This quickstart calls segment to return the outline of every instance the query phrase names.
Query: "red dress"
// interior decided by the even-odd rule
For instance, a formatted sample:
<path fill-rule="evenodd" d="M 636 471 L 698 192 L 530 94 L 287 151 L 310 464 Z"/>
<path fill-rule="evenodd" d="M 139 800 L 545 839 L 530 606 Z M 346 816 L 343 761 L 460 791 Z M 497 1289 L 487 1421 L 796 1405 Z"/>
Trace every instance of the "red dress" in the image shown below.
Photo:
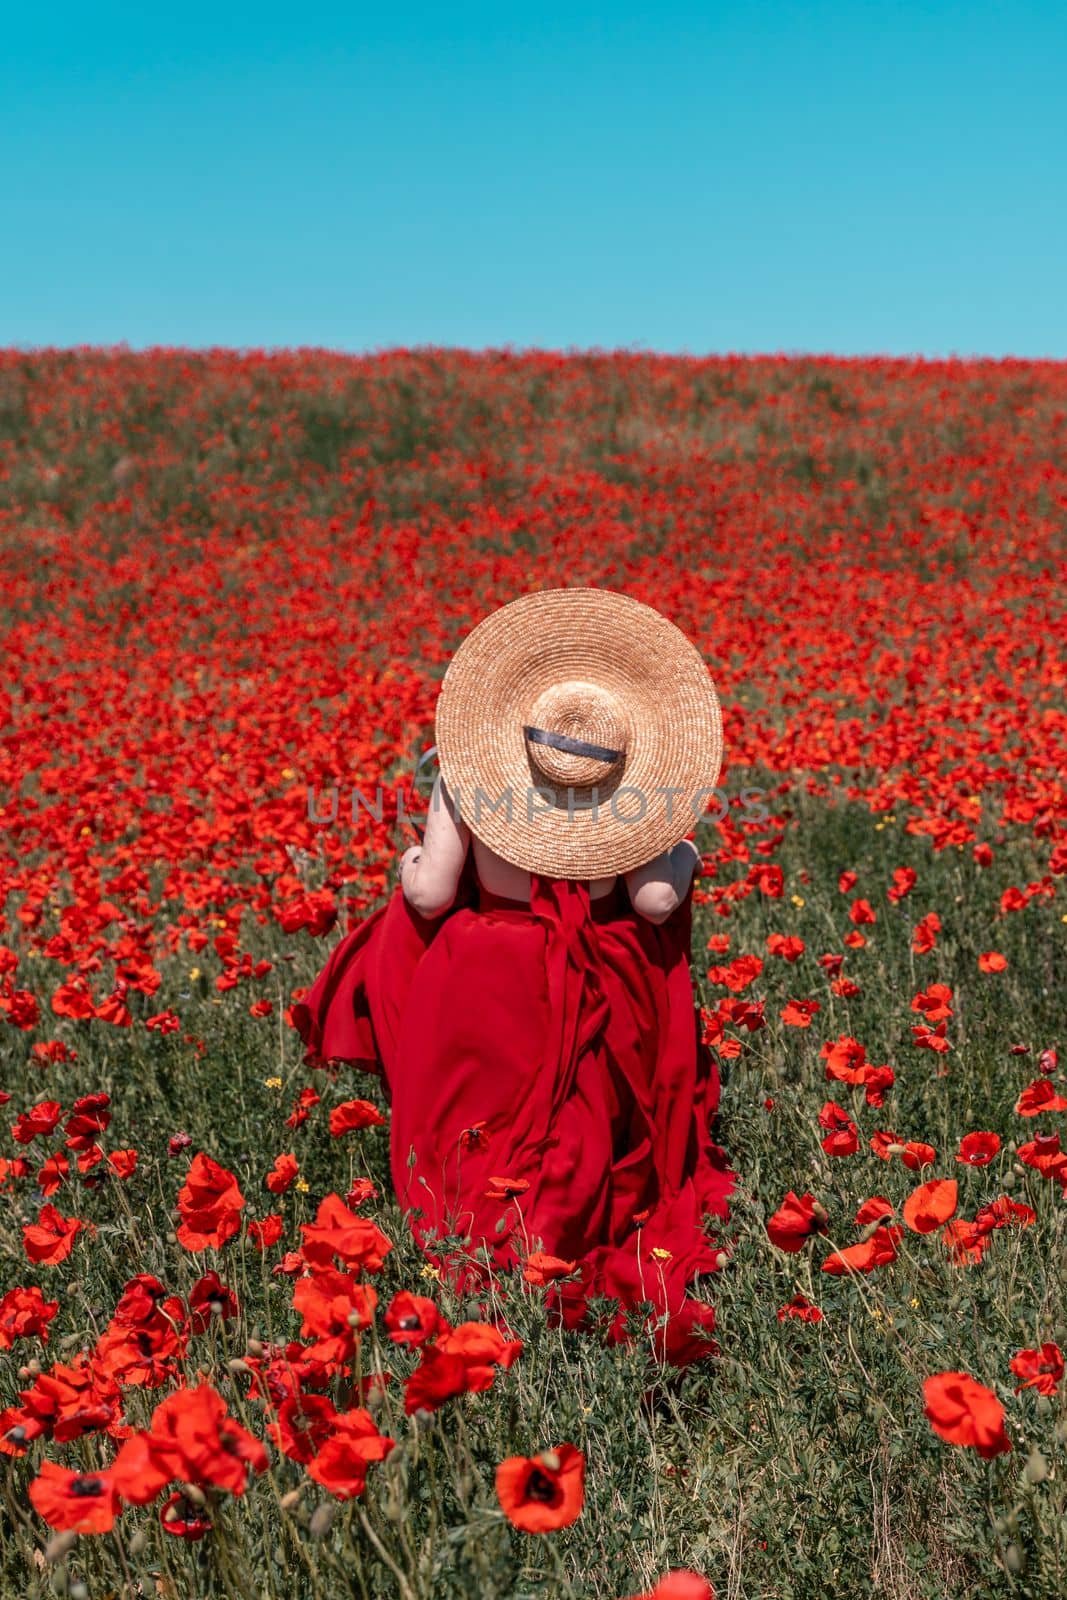
<path fill-rule="evenodd" d="M 588 1325 L 590 1296 L 618 1297 L 608 1339 L 625 1338 L 625 1310 L 650 1301 L 658 1352 L 679 1367 L 713 1351 L 714 1308 L 687 1291 L 693 1274 L 713 1271 L 718 1248 L 702 1225 L 705 1215 L 725 1220 L 735 1177 L 710 1132 L 719 1097 L 719 1075 L 710 1050 L 701 1043 L 690 974 L 691 895 L 658 927 L 633 912 L 621 879 L 608 897 L 591 901 L 585 884 L 533 877 L 529 905 L 493 896 L 478 884 L 470 857 L 456 902 L 444 917 L 427 921 L 410 907 L 400 889 L 339 943 L 293 1017 L 312 1062 L 341 1061 L 381 1074 L 391 1110 L 391 1171 L 397 1196 L 423 1249 L 461 1291 L 485 1282 L 482 1245 L 496 1268 L 506 1269 L 537 1251 L 577 1265 L 575 1280 L 550 1283 L 546 1297 L 554 1319 L 574 1328 Z M 471 1237 L 464 1252 L 453 1238 L 435 1251 L 446 1235 Z"/>

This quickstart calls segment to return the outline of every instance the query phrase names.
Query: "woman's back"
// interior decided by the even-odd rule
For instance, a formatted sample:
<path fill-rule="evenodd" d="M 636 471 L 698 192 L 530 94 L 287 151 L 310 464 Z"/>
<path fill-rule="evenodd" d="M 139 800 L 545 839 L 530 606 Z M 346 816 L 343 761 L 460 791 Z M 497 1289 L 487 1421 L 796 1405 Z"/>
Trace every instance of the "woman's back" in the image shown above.
<path fill-rule="evenodd" d="M 474 836 L 472 842 L 477 875 L 482 887 L 496 897 L 529 903 L 531 887 L 531 873 L 508 862 Z M 596 900 L 611 895 L 617 880 L 615 874 L 590 880 L 588 884 L 590 899 Z"/>

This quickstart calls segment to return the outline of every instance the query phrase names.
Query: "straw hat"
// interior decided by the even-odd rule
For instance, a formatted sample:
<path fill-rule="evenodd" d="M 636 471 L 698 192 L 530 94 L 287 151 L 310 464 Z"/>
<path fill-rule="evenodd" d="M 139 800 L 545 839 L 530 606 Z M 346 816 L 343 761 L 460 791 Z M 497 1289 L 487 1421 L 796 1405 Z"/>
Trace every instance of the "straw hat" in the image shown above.
<path fill-rule="evenodd" d="M 693 830 L 717 782 L 722 757 L 722 721 L 718 697 L 702 656 L 681 631 L 659 612 L 619 592 L 577 586 L 524 595 L 487 616 L 461 643 L 444 676 L 436 711 L 436 745 L 442 778 L 473 834 L 511 864 L 547 877 L 587 879 L 628 871 L 670 848 Z"/>

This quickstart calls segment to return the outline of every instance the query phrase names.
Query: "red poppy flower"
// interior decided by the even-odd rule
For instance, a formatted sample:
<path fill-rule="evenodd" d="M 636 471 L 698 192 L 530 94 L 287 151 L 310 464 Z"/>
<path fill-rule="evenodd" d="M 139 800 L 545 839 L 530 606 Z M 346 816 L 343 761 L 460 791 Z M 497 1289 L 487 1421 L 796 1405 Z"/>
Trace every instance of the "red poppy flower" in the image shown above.
<path fill-rule="evenodd" d="M 488 1389 L 494 1382 L 496 1366 L 510 1367 L 523 1348 L 520 1340 L 507 1340 L 493 1327 L 476 1323 L 465 1323 L 439 1337 L 435 1343 L 421 1345 L 420 1364 L 405 1382 L 405 1410 L 409 1415 L 418 1410 L 434 1411 L 449 1399 L 466 1392 L 478 1392 Z"/>
<path fill-rule="evenodd" d="M 224 1321 L 237 1316 L 240 1308 L 236 1295 L 220 1279 L 218 1273 L 212 1270 L 198 1279 L 189 1293 L 188 1302 L 190 1313 L 190 1333 L 204 1332 L 214 1314 Z"/>
<path fill-rule="evenodd" d="M 949 1002 L 952 998 L 952 989 L 943 983 L 930 984 L 927 989 L 916 994 L 912 1001 L 912 1009 L 923 1012 L 927 1023 L 936 1023 L 947 1019 L 954 1014 Z"/>
<path fill-rule="evenodd" d="M 909 1228 L 923 1234 L 934 1232 L 952 1216 L 957 1206 L 958 1187 L 955 1180 L 934 1179 L 918 1186 L 908 1196 L 904 1202 L 902 1210 L 903 1219 Z"/>
<path fill-rule="evenodd" d="M 1026 1086 L 1021 1093 L 1014 1107 L 1017 1114 L 1030 1118 L 1043 1112 L 1059 1112 L 1067 1109 L 1067 1099 L 1056 1093 L 1050 1080 L 1045 1076 Z"/>
<path fill-rule="evenodd" d="M 947 1022 L 941 1021 L 934 1030 L 922 1024 L 912 1026 L 912 1043 L 917 1048 L 928 1049 L 938 1054 L 945 1054 L 950 1051 L 951 1046 L 947 1038 Z"/>
<path fill-rule="evenodd" d="M 247 1236 L 257 1249 L 264 1251 L 278 1242 L 284 1232 L 284 1223 L 281 1214 L 271 1214 L 261 1219 L 249 1219 L 247 1226 Z"/>
<path fill-rule="evenodd" d="M 987 1205 L 980 1208 L 976 1216 L 976 1222 L 984 1228 L 993 1229 L 1013 1225 L 1023 1227 L 1032 1225 L 1036 1220 L 1036 1212 L 1026 1204 L 1014 1201 L 1006 1195 L 1002 1195 Z"/>
<path fill-rule="evenodd" d="M 363 1099 L 354 1099 L 340 1104 L 331 1110 L 329 1120 L 330 1134 L 337 1139 L 346 1133 L 378 1125 L 384 1125 L 386 1120 L 371 1102 Z"/>
<path fill-rule="evenodd" d="M 1016 1352 L 1010 1363 L 1011 1371 L 1023 1381 L 1015 1387 L 1016 1394 L 1027 1388 L 1034 1388 L 1040 1394 L 1051 1397 L 1064 1377 L 1064 1358 L 1057 1344 L 1047 1342 L 1042 1344 L 1039 1350 L 1028 1348 Z"/>
<path fill-rule="evenodd" d="M 11 1128 L 12 1139 L 21 1144 L 29 1144 L 35 1137 L 48 1137 L 55 1131 L 62 1115 L 62 1106 L 56 1101 L 42 1101 L 20 1115 Z"/>
<path fill-rule="evenodd" d="M 0 1300 L 0 1350 L 10 1349 L 16 1339 L 35 1335 L 47 1343 L 49 1324 L 58 1312 L 59 1302 L 47 1302 L 38 1286 L 12 1288 Z"/>
<path fill-rule="evenodd" d="M 38 1514 L 54 1529 L 85 1533 L 105 1533 L 111 1531 L 121 1506 L 109 1472 L 83 1473 L 71 1471 L 48 1459 L 42 1461 L 38 1476 L 31 1481 L 28 1490 L 30 1500 Z"/>
<path fill-rule="evenodd" d="M 95 1005 L 87 983 L 84 978 L 76 977 L 59 987 L 52 996 L 51 1004 L 54 1015 L 67 1017 L 77 1020 L 86 1020 L 95 1014 Z"/>
<path fill-rule="evenodd" d="M 271 1172 L 266 1175 L 265 1184 L 269 1191 L 276 1194 L 281 1194 L 287 1191 L 299 1173 L 299 1165 L 294 1155 L 287 1153 L 276 1156 Z"/>
<path fill-rule="evenodd" d="M 159 1520 L 164 1530 L 169 1534 L 194 1542 L 201 1540 L 213 1527 L 204 1505 L 197 1504 L 183 1492 L 174 1492 L 161 1506 Z"/>
<path fill-rule="evenodd" d="M 43 1195 L 50 1197 L 57 1193 L 70 1171 L 70 1163 L 68 1158 L 61 1150 L 45 1161 L 38 1170 L 37 1181 Z"/>
<path fill-rule="evenodd" d="M 544 1252 L 532 1252 L 525 1260 L 522 1274 L 525 1281 L 538 1286 L 545 1286 L 577 1271 L 578 1262 L 574 1260 L 569 1261 Z"/>
<path fill-rule="evenodd" d="M 331 1267 L 318 1267 L 296 1283 L 293 1293 L 293 1305 L 303 1318 L 301 1337 L 315 1339 L 307 1354 L 330 1363 L 339 1363 L 349 1359 L 354 1352 L 357 1330 L 370 1327 L 378 1296 L 371 1285 L 361 1282 L 354 1273 L 342 1273 Z"/>
<path fill-rule="evenodd" d="M 778 1248 L 791 1253 L 799 1251 L 807 1240 L 815 1234 L 826 1232 L 828 1221 L 826 1212 L 809 1191 L 799 1197 L 790 1189 L 781 1206 L 766 1222 L 766 1230 L 771 1240 Z"/>
<path fill-rule="evenodd" d="M 813 1016 L 819 1012 L 821 1008 L 819 1003 L 813 1000 L 795 1000 L 791 999 L 783 1009 L 780 1014 L 782 1022 L 787 1025 L 806 1029 L 810 1027 Z"/>
<path fill-rule="evenodd" d="M 802 1293 L 798 1293 L 788 1302 L 777 1310 L 777 1318 L 781 1321 L 792 1319 L 807 1322 L 817 1322 L 823 1320 L 824 1314 L 820 1308 L 814 1304 Z"/>
<path fill-rule="evenodd" d="M 821 1270 L 832 1275 L 840 1275 L 850 1270 L 869 1272 L 896 1259 L 897 1253 L 897 1241 L 904 1231 L 899 1225 L 890 1224 L 878 1227 L 869 1239 L 833 1252 L 822 1263 Z"/>
<path fill-rule="evenodd" d="M 976 1221 L 953 1217 L 945 1226 L 942 1233 L 942 1241 L 951 1254 L 956 1265 L 969 1266 L 979 1263 L 990 1244 L 989 1231 Z"/>
<path fill-rule="evenodd" d="M 936 935 L 941 929 L 941 923 L 937 913 L 928 913 L 917 925 L 913 935 L 912 949 L 915 954 L 926 954 L 936 947 L 937 940 Z"/>
<path fill-rule="evenodd" d="M 217 1487 L 239 1496 L 246 1491 L 249 1467 L 255 1474 L 267 1470 L 268 1458 L 264 1446 L 228 1414 L 223 1398 L 206 1381 L 168 1395 L 155 1409 L 148 1432 L 135 1433 L 125 1440 L 114 1462 L 111 1473 L 121 1497 L 137 1505 L 150 1502 L 168 1482 L 175 1481 Z"/>
<path fill-rule="evenodd" d="M 760 957 L 749 954 L 737 957 L 728 966 L 715 966 L 709 969 L 707 976 L 711 983 L 724 985 L 734 994 L 740 993 L 752 983 L 763 972 L 763 962 Z"/>
<path fill-rule="evenodd" d="M 859 1149 L 859 1139 L 857 1125 L 842 1107 L 834 1102 L 826 1101 L 818 1116 L 819 1125 L 829 1131 L 826 1137 L 821 1141 L 822 1147 L 827 1154 L 837 1157 L 851 1155 Z"/>
<path fill-rule="evenodd" d="M 76 1101 L 64 1125 L 67 1136 L 66 1145 L 72 1150 L 87 1151 L 94 1147 L 97 1134 L 105 1132 L 111 1123 L 110 1096 L 100 1093 L 81 1097 Z"/>
<path fill-rule="evenodd" d="M 246 1203 L 235 1176 L 204 1153 L 199 1153 L 193 1159 L 185 1181 L 178 1195 L 178 1209 L 182 1219 L 177 1231 L 178 1240 L 186 1248 L 195 1253 L 210 1247 L 217 1249 L 240 1230 L 240 1212 Z"/>
<path fill-rule="evenodd" d="M 984 1165 L 993 1160 L 1000 1148 L 1000 1136 L 993 1132 L 978 1131 L 967 1134 L 961 1138 L 956 1160 L 961 1163 L 976 1166 Z"/>
<path fill-rule="evenodd" d="M 1008 964 L 1007 960 L 1001 953 L 994 951 L 980 953 L 978 960 L 979 970 L 983 973 L 998 973 L 1005 970 Z"/>
<path fill-rule="evenodd" d="M 1039 1135 L 1032 1141 L 1020 1146 L 1016 1152 L 1020 1162 L 1032 1166 L 1045 1176 L 1060 1182 L 1067 1192 L 1067 1153 L 1061 1150 L 1059 1133 Z"/>
<path fill-rule="evenodd" d="M 489 1187 L 485 1192 L 487 1198 L 505 1200 L 518 1197 L 530 1188 L 529 1180 L 504 1176 L 494 1176 L 489 1177 Z"/>
<path fill-rule="evenodd" d="M 267 1433 L 280 1450 L 289 1458 L 305 1464 L 311 1461 L 330 1437 L 338 1418 L 338 1414 L 333 1404 L 326 1396 L 295 1394 L 286 1396 L 278 1408 L 277 1420 L 268 1425 Z"/>
<path fill-rule="evenodd" d="M 715 1594 L 711 1584 L 704 1578 L 691 1570 L 679 1569 L 671 1572 L 658 1582 L 652 1590 L 630 1598 L 630 1600 L 715 1600 Z"/>
<path fill-rule="evenodd" d="M 936 1433 L 949 1443 L 975 1449 L 984 1458 L 988 1459 L 1011 1450 L 1011 1444 L 1004 1431 L 1004 1408 L 993 1392 L 965 1372 L 947 1371 L 932 1375 L 924 1381 L 925 1413 Z"/>
<path fill-rule="evenodd" d="M 370 1463 L 383 1460 L 395 1447 L 396 1440 L 380 1433 L 370 1414 L 365 1409 L 357 1408 L 335 1417 L 328 1439 L 308 1466 L 308 1474 L 338 1499 L 346 1500 L 361 1495 L 365 1489 L 367 1468 Z"/>
<path fill-rule="evenodd" d="M 395 1294 L 385 1314 L 384 1322 L 392 1342 L 414 1347 L 423 1344 L 442 1333 L 449 1331 L 449 1324 L 431 1299 L 402 1290 Z"/>
<path fill-rule="evenodd" d="M 55 1265 L 66 1259 L 70 1255 L 76 1236 L 87 1224 L 76 1218 L 62 1216 L 52 1204 L 42 1206 L 37 1224 L 25 1226 L 23 1230 L 24 1249 L 28 1258 L 37 1264 Z"/>
<path fill-rule="evenodd" d="M 503 1511 L 514 1526 L 526 1532 L 539 1534 L 554 1531 L 573 1524 L 581 1513 L 584 1502 L 585 1456 L 570 1443 L 563 1443 L 534 1457 L 512 1456 L 501 1462 L 496 1469 L 496 1493 Z"/>
<path fill-rule="evenodd" d="M 379 1271 L 392 1244 L 373 1222 L 350 1211 L 336 1192 L 325 1197 L 319 1205 L 314 1224 L 301 1224 L 303 1238 L 302 1253 L 310 1265 L 329 1265 L 335 1256 L 348 1266 L 371 1272 Z"/>
<path fill-rule="evenodd" d="M 286 1120 L 286 1126 L 294 1129 L 304 1124 L 308 1119 L 311 1109 L 321 1101 L 321 1096 L 312 1087 L 308 1086 L 300 1091 L 292 1112 Z"/>
<path fill-rule="evenodd" d="M 886 891 L 887 897 L 892 903 L 898 903 L 909 894 L 914 887 L 917 880 L 917 875 L 914 869 L 906 867 L 897 867 L 892 874 L 892 886 Z"/>
<path fill-rule="evenodd" d="M 510 1368 L 522 1352 L 523 1342 L 516 1338 L 509 1338 L 494 1325 L 475 1321 L 466 1321 L 449 1329 L 438 1338 L 438 1347 L 447 1353 L 461 1357 L 472 1371 L 484 1370 L 491 1378 L 493 1365 Z"/>
<path fill-rule="evenodd" d="M 138 1160 L 138 1153 L 136 1149 L 129 1148 L 109 1152 L 107 1158 L 109 1164 L 119 1179 L 124 1181 L 131 1177 L 136 1169 Z"/>

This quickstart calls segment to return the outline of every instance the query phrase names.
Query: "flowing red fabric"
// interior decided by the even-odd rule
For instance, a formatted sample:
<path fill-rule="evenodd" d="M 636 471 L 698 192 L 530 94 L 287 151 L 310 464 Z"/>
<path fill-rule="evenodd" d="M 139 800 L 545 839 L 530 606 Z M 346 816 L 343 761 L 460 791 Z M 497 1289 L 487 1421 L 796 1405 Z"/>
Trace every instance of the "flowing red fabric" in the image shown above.
<path fill-rule="evenodd" d="M 635 914 L 620 880 L 611 896 L 591 901 L 585 884 L 533 877 L 530 905 L 493 897 L 467 871 L 456 905 L 442 918 L 427 921 L 410 907 L 399 890 L 338 944 L 293 1018 L 313 1062 L 347 1062 L 382 1075 L 391 1110 L 391 1171 L 397 1195 L 424 1250 L 459 1289 L 486 1281 L 473 1253 L 482 1245 L 494 1267 L 507 1270 L 537 1250 L 578 1265 L 575 1280 L 551 1283 L 546 1296 L 554 1318 L 573 1328 L 590 1324 L 590 1297 L 617 1298 L 607 1338 L 623 1339 L 626 1310 L 652 1302 L 651 1326 L 662 1358 L 679 1366 L 715 1351 L 713 1307 L 688 1291 L 694 1274 L 715 1271 L 717 1248 L 703 1219 L 726 1219 L 735 1178 L 711 1133 L 720 1092 L 716 1061 L 701 1040 L 690 975 L 691 896 L 659 927 Z M 454 1235 L 472 1241 L 460 1252 Z"/>

